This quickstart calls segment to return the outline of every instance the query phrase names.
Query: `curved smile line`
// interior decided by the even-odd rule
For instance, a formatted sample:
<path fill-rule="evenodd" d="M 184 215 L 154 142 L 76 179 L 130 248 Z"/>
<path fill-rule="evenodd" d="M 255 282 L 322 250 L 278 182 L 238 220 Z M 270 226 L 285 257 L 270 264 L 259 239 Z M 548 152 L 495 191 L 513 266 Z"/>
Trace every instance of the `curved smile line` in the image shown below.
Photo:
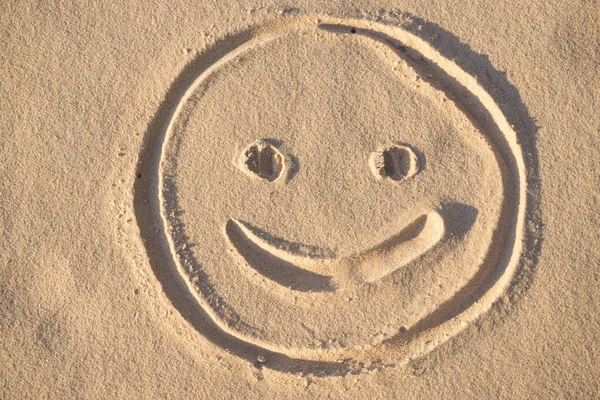
<path fill-rule="evenodd" d="M 349 286 L 368 284 L 379 280 L 399 269 L 422 255 L 439 242 L 444 235 L 445 225 L 442 216 L 434 210 L 420 216 L 395 235 L 381 243 L 365 251 L 342 258 L 338 258 L 331 252 L 319 248 L 286 241 L 272 236 L 243 221 L 231 219 L 227 222 L 225 229 L 226 236 L 239 255 L 245 260 L 246 264 L 265 277 L 293 290 L 308 292 L 335 291 Z"/>

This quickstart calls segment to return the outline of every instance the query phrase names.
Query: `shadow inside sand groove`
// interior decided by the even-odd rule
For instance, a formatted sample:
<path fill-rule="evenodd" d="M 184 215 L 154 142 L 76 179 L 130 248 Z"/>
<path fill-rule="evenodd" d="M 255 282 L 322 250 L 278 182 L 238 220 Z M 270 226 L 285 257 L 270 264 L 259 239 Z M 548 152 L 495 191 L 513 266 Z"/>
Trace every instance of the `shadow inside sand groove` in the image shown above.
<path fill-rule="evenodd" d="M 300 268 L 292 263 L 275 256 L 268 251 L 263 249 L 247 237 L 236 223 L 229 219 L 226 225 L 226 233 L 229 240 L 238 252 L 249 265 L 262 275 L 280 285 L 296 291 L 305 292 L 331 292 L 335 289 L 332 283 L 331 277 L 322 275 Z"/>

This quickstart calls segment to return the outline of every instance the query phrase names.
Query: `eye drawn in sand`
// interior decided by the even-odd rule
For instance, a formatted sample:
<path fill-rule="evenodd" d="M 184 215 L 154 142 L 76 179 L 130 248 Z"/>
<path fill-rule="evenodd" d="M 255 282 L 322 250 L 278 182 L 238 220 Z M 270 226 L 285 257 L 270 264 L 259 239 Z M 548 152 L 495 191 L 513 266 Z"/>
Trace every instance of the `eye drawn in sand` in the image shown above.
<path fill-rule="evenodd" d="M 369 163 L 374 175 L 379 179 L 390 179 L 394 181 L 400 181 L 404 179 L 411 178 L 419 172 L 419 160 L 413 149 L 408 146 L 402 145 L 393 145 L 384 149 L 372 153 L 369 159 Z"/>
<path fill-rule="evenodd" d="M 136 185 L 136 210 L 153 268 L 172 302 L 194 328 L 213 342 L 246 359 L 260 360 L 259 365 L 289 372 L 324 371 L 332 376 L 381 365 L 399 365 L 425 354 L 451 338 L 487 311 L 509 289 L 526 247 L 527 195 L 527 165 L 516 133 L 499 106 L 475 78 L 403 24 L 391 25 L 365 20 L 301 15 L 233 36 L 201 55 L 171 93 L 173 108 L 165 106 L 164 121 L 155 123 L 148 136 L 148 150 L 142 154 L 142 177 Z M 154 216 L 148 223 L 142 221 L 144 215 Z"/>
<path fill-rule="evenodd" d="M 263 140 L 258 140 L 243 151 L 243 153 L 239 161 L 240 167 L 243 171 L 252 176 L 256 176 L 269 182 L 273 182 L 279 178 L 287 167 L 284 163 L 285 156 L 273 145 Z"/>

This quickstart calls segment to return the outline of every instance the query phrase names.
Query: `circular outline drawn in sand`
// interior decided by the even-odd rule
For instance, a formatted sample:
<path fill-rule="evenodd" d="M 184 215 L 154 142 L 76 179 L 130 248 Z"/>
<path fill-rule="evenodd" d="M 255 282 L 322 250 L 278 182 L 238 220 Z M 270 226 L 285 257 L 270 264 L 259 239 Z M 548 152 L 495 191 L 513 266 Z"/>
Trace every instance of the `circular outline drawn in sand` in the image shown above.
<path fill-rule="evenodd" d="M 506 100 L 513 93 L 511 107 L 499 105 L 474 75 L 468 73 L 470 61 L 482 62 L 483 57 L 479 56 L 461 62 L 450 59 L 424 39 L 424 25 L 439 35 L 454 37 L 436 26 L 420 21 L 417 28 L 413 17 L 392 23 L 358 19 L 300 15 L 227 37 L 199 55 L 183 72 L 174 84 L 150 125 L 140 157 L 139 175 L 134 188 L 135 212 L 152 268 L 168 298 L 190 324 L 212 342 L 260 367 L 264 366 L 285 372 L 336 375 L 400 365 L 427 353 L 457 334 L 492 307 L 502 296 L 518 294 L 514 289 L 530 275 L 540 247 L 539 223 L 536 227 L 539 204 L 536 159 L 533 142 L 535 127 L 526 113 L 514 88 L 499 77 Z M 175 122 L 189 99 L 206 78 L 223 65 L 257 46 L 293 31 L 300 32 L 317 29 L 334 34 L 362 35 L 374 41 L 388 46 L 418 74 L 447 96 L 490 141 L 502 174 L 504 199 L 499 222 L 491 246 L 493 265 L 476 274 L 469 283 L 434 311 L 409 329 L 401 329 L 397 335 L 372 348 L 331 353 L 310 349 L 284 349 L 246 336 L 235 328 L 235 310 L 229 310 L 226 301 L 219 297 L 202 268 L 197 266 L 191 273 L 182 266 L 181 262 L 194 257 L 187 245 L 183 224 L 177 218 L 177 186 L 164 172 L 167 143 L 173 132 Z M 230 320 L 223 319 L 207 301 L 217 302 Z M 527 153 L 523 153 L 521 144 L 529 144 Z M 484 73 L 495 72 L 489 65 Z"/>

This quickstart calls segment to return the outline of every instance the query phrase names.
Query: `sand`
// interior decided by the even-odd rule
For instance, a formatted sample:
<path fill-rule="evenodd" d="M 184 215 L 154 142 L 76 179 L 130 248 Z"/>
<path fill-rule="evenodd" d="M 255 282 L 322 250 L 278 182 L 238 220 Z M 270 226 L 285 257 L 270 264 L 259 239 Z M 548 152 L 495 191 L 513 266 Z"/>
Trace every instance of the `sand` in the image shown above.
<path fill-rule="evenodd" d="M 521 5 L 516 2 L 456 4 L 355 2 L 334 5 L 313 0 L 293 3 L 107 3 L 87 7 L 14 3 L 0 9 L 1 204 L 0 269 L 0 383 L 2 398 L 593 398 L 600 395 L 600 308 L 597 236 L 599 192 L 600 122 L 597 111 L 600 79 L 600 6 L 592 2 Z"/>

